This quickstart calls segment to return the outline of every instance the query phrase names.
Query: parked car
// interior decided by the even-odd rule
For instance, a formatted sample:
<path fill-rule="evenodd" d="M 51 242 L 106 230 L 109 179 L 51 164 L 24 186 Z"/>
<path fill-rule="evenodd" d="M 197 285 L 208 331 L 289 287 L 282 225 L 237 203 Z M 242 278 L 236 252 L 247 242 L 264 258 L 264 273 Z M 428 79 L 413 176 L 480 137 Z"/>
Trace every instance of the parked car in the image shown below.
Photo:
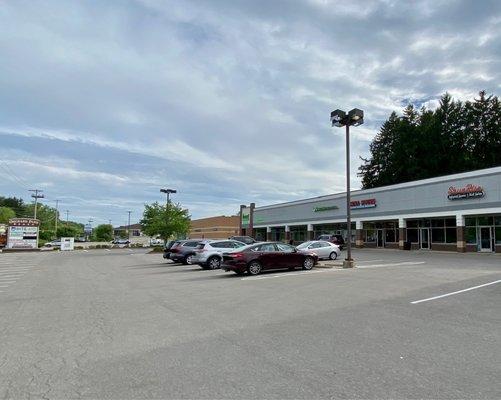
<path fill-rule="evenodd" d="M 176 243 L 179 243 L 179 241 L 171 240 L 165 244 L 163 252 L 163 258 L 165 259 L 169 259 L 170 251 L 171 247 Z"/>
<path fill-rule="evenodd" d="M 344 248 L 345 242 L 344 238 L 339 234 L 325 234 L 317 237 L 317 240 L 326 241 L 333 243 L 337 245 L 338 245 L 341 250 Z"/>
<path fill-rule="evenodd" d="M 248 245 L 253 244 L 258 242 L 253 238 L 249 236 L 233 236 L 228 239 L 238 241 L 244 243 Z"/>
<path fill-rule="evenodd" d="M 116 239 L 112 241 L 112 243 L 120 248 L 126 247 L 130 245 L 130 241 L 127 239 Z"/>
<path fill-rule="evenodd" d="M 149 241 L 150 246 L 156 246 L 163 245 L 164 243 L 163 239 L 159 238 L 151 238 Z"/>
<path fill-rule="evenodd" d="M 192 263 L 200 265 L 204 269 L 215 269 L 220 268 L 222 261 L 223 253 L 230 251 L 247 246 L 245 243 L 233 240 L 204 240 L 198 244 L 195 250 L 195 254 L 192 259 Z"/>
<path fill-rule="evenodd" d="M 335 260 L 341 255 L 341 251 L 338 245 L 327 241 L 323 241 L 319 240 L 320 241 L 311 241 L 305 242 L 295 247 L 299 250 L 309 250 L 313 252 L 317 255 L 319 259 L 326 259 Z"/>
<path fill-rule="evenodd" d="M 197 245 L 202 241 L 200 240 L 184 240 L 175 242 L 170 249 L 170 253 L 169 258 L 175 262 L 181 262 L 185 264 L 191 265 L 193 257 L 195 254 L 195 249 Z"/>
<path fill-rule="evenodd" d="M 60 248 L 61 246 L 61 240 L 59 239 L 48 242 L 44 245 L 44 247 L 53 248 Z"/>
<path fill-rule="evenodd" d="M 86 237 L 75 237 L 74 242 L 86 242 L 88 241 Z"/>
<path fill-rule="evenodd" d="M 251 275 L 258 275 L 262 270 L 279 269 L 293 269 L 297 267 L 301 267 L 306 270 L 311 270 L 318 260 L 318 256 L 315 253 L 308 250 L 298 250 L 293 246 L 279 242 L 265 242 L 252 245 L 223 254 L 223 263 L 221 268 L 227 271 L 233 271 L 238 274 L 242 274 L 247 271 Z"/>

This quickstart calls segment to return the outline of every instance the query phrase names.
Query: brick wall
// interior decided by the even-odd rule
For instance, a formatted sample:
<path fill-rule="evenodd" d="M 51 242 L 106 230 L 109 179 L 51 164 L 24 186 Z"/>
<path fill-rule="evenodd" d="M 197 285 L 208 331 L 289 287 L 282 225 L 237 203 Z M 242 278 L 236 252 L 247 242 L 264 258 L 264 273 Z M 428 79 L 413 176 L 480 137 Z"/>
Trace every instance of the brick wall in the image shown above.
<path fill-rule="evenodd" d="M 238 235 L 239 227 L 239 216 L 217 216 L 215 217 L 204 218 L 191 221 L 190 231 L 188 235 L 189 238 L 218 239 L 226 239 L 231 236 Z"/>

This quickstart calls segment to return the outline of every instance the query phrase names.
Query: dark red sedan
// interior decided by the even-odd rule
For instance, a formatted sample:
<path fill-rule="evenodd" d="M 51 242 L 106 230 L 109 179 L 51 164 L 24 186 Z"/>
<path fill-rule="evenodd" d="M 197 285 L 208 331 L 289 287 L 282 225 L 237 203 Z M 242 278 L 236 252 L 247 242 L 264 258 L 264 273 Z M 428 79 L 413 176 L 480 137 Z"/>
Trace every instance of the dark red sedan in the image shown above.
<path fill-rule="evenodd" d="M 251 275 L 258 275 L 262 270 L 279 269 L 293 269 L 297 267 L 301 267 L 306 270 L 311 270 L 318 260 L 316 253 L 308 251 L 301 251 L 292 246 L 279 242 L 266 242 L 248 246 L 244 248 L 223 254 L 223 265 L 220 267 L 226 271 L 233 271 L 238 274 L 242 274 L 247 271 Z"/>

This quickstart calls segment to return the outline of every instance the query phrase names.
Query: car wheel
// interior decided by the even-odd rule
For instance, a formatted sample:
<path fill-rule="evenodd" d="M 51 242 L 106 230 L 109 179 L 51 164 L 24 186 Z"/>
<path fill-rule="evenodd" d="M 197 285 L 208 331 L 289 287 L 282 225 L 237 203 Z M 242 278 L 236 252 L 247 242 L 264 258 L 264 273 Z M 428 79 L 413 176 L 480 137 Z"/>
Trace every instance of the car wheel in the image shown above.
<path fill-rule="evenodd" d="M 261 264 L 257 261 L 252 261 L 249 265 L 247 270 L 250 275 L 257 275 L 261 272 L 262 268 Z"/>
<path fill-rule="evenodd" d="M 337 252 L 334 251 L 330 253 L 329 258 L 331 260 L 336 260 L 338 256 Z"/>
<path fill-rule="evenodd" d="M 190 265 L 192 265 L 192 261 L 193 257 L 192 255 L 189 255 L 185 257 L 185 264 Z"/>
<path fill-rule="evenodd" d="M 303 263 L 303 269 L 306 270 L 311 270 L 313 268 L 314 264 L 314 259 L 311 257 L 306 257 Z"/>
<path fill-rule="evenodd" d="M 213 256 L 214 257 L 210 257 L 208 261 L 208 265 L 210 269 L 216 269 L 220 268 L 221 264 L 221 261 L 219 257 Z"/>

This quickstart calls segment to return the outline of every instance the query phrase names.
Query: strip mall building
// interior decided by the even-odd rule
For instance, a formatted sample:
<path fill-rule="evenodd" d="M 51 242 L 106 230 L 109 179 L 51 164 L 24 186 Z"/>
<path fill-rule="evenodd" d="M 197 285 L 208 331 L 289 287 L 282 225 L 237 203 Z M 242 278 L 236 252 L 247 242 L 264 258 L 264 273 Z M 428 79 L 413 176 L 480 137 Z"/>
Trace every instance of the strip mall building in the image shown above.
<path fill-rule="evenodd" d="M 402 249 L 409 246 L 413 249 L 442 250 L 464 252 L 484 251 L 501 253 L 501 167 L 487 169 L 382 187 L 373 189 L 352 191 L 351 208 L 353 233 L 352 241 L 359 247 L 389 248 Z M 254 203 L 240 206 L 240 231 L 242 235 L 252 236 L 258 240 L 271 240 L 300 242 L 313 239 L 322 234 L 342 234 L 346 239 L 346 193 L 341 193 L 266 206 L 256 207 Z"/>

